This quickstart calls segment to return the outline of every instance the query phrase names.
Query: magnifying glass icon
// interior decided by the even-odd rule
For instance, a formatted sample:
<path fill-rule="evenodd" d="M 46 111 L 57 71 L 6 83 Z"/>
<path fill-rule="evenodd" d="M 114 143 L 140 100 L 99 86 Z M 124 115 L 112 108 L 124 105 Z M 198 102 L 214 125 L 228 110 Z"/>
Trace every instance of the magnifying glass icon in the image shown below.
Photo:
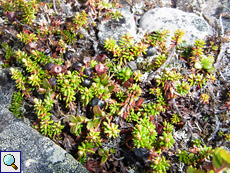
<path fill-rule="evenodd" d="M 13 155 L 9 154 L 8 154 L 4 156 L 3 160 L 4 164 L 8 166 L 12 166 L 16 171 L 18 168 L 14 163 L 15 163 L 15 159 Z"/>

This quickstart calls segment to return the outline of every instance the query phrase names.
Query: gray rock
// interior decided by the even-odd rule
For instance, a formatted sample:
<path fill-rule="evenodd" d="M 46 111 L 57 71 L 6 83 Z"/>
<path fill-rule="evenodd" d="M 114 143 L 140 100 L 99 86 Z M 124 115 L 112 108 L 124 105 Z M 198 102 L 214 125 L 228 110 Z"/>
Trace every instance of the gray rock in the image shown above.
<path fill-rule="evenodd" d="M 174 0 L 128 0 L 130 1 L 124 0 L 119 0 L 119 3 L 124 7 L 126 7 L 133 11 L 134 13 L 133 8 L 135 8 L 142 3 L 146 6 L 145 9 L 153 7 L 154 8 L 159 7 L 157 8 L 162 7 L 171 7 L 173 5 L 172 2 Z"/>
<path fill-rule="evenodd" d="M 130 61 L 128 63 L 127 61 L 127 65 L 134 71 L 137 70 L 137 65 L 135 61 Z"/>
<path fill-rule="evenodd" d="M 41 135 L 37 131 L 30 127 L 19 121 L 15 121 L 6 127 L 0 134 L 0 151 L 21 151 L 22 158 L 21 163 L 21 170 L 26 173 L 27 172 L 45 173 L 52 172 L 81 172 L 85 173 L 88 172 L 84 167 L 71 156 L 49 139 Z M 8 112 L 8 113 L 12 118 L 15 116 Z M 2 110 L 0 116 L 4 116 L 6 112 L 2 114 Z"/>
<path fill-rule="evenodd" d="M 150 10 L 144 14 L 140 21 L 140 27 L 145 31 L 152 32 L 158 30 L 169 29 L 170 31 L 170 36 L 168 37 L 167 44 L 168 46 L 170 43 L 171 38 L 174 34 L 175 29 L 182 29 L 185 31 L 185 35 L 183 38 L 187 43 L 188 44 L 194 44 L 195 39 L 205 39 L 205 36 L 210 34 L 211 35 L 213 34 L 212 29 L 208 24 L 203 18 L 191 13 L 187 13 L 183 11 L 175 9 L 169 8 L 156 8 L 158 9 L 154 9 Z"/>
<path fill-rule="evenodd" d="M 214 28 L 220 33 L 222 32 L 222 27 L 221 25 L 223 25 L 224 32 L 229 31 L 230 31 L 230 12 L 229 14 L 230 2 L 227 0 L 207 0 L 209 1 L 201 0 L 179 0 L 181 1 L 176 1 L 176 8 L 187 12 L 192 12 L 199 13 L 203 15 L 205 19 L 209 24 L 211 26 Z M 220 19 L 220 15 L 223 14 L 225 15 L 222 18 L 222 24 L 221 24 Z"/>
<path fill-rule="evenodd" d="M 11 79 L 10 70 L 8 67 L 7 69 L 3 70 L 0 69 L 0 109 L 6 107 L 10 106 L 11 102 L 11 98 L 13 94 L 15 85 L 15 82 Z"/>
<path fill-rule="evenodd" d="M 21 172 L 27 173 L 43 173 L 66 172 L 72 172 L 87 173 L 88 171 L 74 158 L 64 150 L 48 138 L 40 134 L 34 129 L 18 119 L 11 113 L 8 109 L 11 103 L 12 93 L 13 95 L 15 83 L 11 78 L 9 69 L 1 70 L 0 68 L 0 151 L 21 151 Z"/>
<path fill-rule="evenodd" d="M 14 116 L 15 115 L 10 114 L 9 110 L 3 107 L 1 107 L 0 110 L 0 133 L 5 130 L 6 127 L 11 124 L 16 120 L 18 119 Z M 1 145 L 0 147 L 1 149 Z"/>
<path fill-rule="evenodd" d="M 204 0 L 179 0 L 181 1 L 175 0 L 175 4 L 176 8 L 186 12 L 201 12 L 202 8 L 202 7 L 205 3 Z"/>
<path fill-rule="evenodd" d="M 118 43 L 119 40 L 123 35 L 128 33 L 129 32 L 134 38 L 136 35 L 136 27 L 133 15 L 130 12 L 127 8 L 121 8 L 123 9 L 119 9 L 123 16 L 123 18 L 118 21 L 109 19 L 111 20 L 102 21 L 102 22 L 98 27 L 99 31 L 98 35 L 100 44 L 103 45 L 106 38 L 110 39 L 111 37 Z"/>
<path fill-rule="evenodd" d="M 230 31 L 230 12 L 229 14 L 230 2 L 227 0 L 210 0 L 206 2 L 202 9 L 202 12 L 205 17 L 211 26 L 215 27 L 218 30 L 216 31 L 221 31 L 220 34 L 222 31 L 223 28 L 223 32 L 226 33 L 226 31 Z M 223 13 L 222 21 L 220 21 L 220 15 L 222 15 Z M 216 5 L 213 5 L 214 4 Z"/>

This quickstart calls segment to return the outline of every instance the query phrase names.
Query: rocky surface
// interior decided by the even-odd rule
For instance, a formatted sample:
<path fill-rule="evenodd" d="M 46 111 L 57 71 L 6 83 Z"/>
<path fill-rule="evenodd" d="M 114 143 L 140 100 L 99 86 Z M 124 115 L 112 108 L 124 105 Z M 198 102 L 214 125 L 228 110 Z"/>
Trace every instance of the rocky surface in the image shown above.
<path fill-rule="evenodd" d="M 4 70 L 0 70 L 0 151 L 21 151 L 21 171 L 25 173 L 36 173 L 71 172 L 75 172 L 84 173 L 89 172 L 69 154 L 64 150 L 48 138 L 40 134 L 34 129 L 18 119 L 11 113 L 8 109 L 11 103 L 11 99 L 14 89 L 15 84 L 13 80 L 11 80 L 9 69 Z"/>
<path fill-rule="evenodd" d="M 157 30 L 169 29 L 170 31 L 170 35 L 168 38 L 168 44 L 170 44 L 171 37 L 174 35 L 174 31 L 178 29 L 183 29 L 186 33 L 183 39 L 186 40 L 187 44 L 194 44 L 195 39 L 205 39 L 206 35 L 212 35 L 213 33 L 212 29 L 210 28 L 208 24 L 203 18 L 191 13 L 187 13 L 183 11 L 175 9 L 169 8 L 156 8 L 158 9 L 154 9 L 150 10 L 144 14 L 140 21 L 140 26 L 144 31 L 148 31 L 150 33 Z"/>
<path fill-rule="evenodd" d="M 178 29 L 183 29 L 186 33 L 183 38 L 187 43 L 192 45 L 196 39 L 201 39 L 205 40 L 207 35 L 213 35 L 214 29 L 207 23 L 203 17 L 193 13 L 185 12 L 181 10 L 177 9 L 164 7 L 162 8 L 157 8 L 151 9 L 144 13 L 142 17 L 139 13 L 144 12 L 135 8 L 136 18 L 140 17 L 140 21 L 135 23 L 133 18 L 133 14 L 130 13 L 126 7 L 120 10 L 125 11 L 127 16 L 124 20 L 119 21 L 121 22 L 113 21 L 107 21 L 99 26 L 100 31 L 98 35 L 101 44 L 103 44 L 104 40 L 111 37 L 117 42 L 122 35 L 128 33 L 128 32 L 138 40 L 143 38 L 142 34 L 147 31 L 150 33 L 157 30 L 169 29 L 170 32 L 167 43 L 167 46 L 169 46 L 171 42 L 171 38 L 174 34 L 174 31 Z M 136 61 L 128 62 L 128 66 L 134 71 L 136 70 Z M 149 74 L 149 73 L 146 73 L 142 79 L 144 82 Z M 138 27 L 142 29 L 144 32 L 138 32 Z M 144 3 L 140 3 L 140 8 Z M 137 3 L 134 7 L 138 7 Z M 130 21 L 128 20 L 133 19 Z"/>
<path fill-rule="evenodd" d="M 219 33 L 229 31 L 230 15 L 229 16 L 230 12 L 229 8 L 230 6 L 230 2 L 227 0 L 207 0 L 209 1 L 201 0 L 181 0 L 175 2 L 175 6 L 176 8 L 187 12 L 196 13 L 202 15 L 207 22 L 208 22 L 210 26 L 214 27 Z"/>
<path fill-rule="evenodd" d="M 128 9 L 129 8 L 124 8 L 120 9 L 120 11 L 122 14 L 123 18 L 118 21 L 114 20 L 104 20 L 98 27 L 99 31 L 98 35 L 101 46 L 102 44 L 103 46 L 105 38 L 112 38 L 117 42 L 119 41 L 120 37 L 128 32 L 133 36 L 137 35 L 136 34 L 136 28 L 135 24 L 134 17 Z"/>
<path fill-rule="evenodd" d="M 21 151 L 22 156 L 21 165 L 21 170 L 24 172 L 48 173 L 55 172 L 78 172 L 84 173 L 89 172 L 79 163 L 70 155 L 60 147 L 56 145 L 53 141 L 41 135 L 34 129 L 17 120 L 15 120 L 9 125 L 5 127 L 3 131 L 1 131 L 0 136 L 0 151 Z M 15 116 L 5 110 L 0 110 L 0 117 L 7 116 L 12 119 Z"/>

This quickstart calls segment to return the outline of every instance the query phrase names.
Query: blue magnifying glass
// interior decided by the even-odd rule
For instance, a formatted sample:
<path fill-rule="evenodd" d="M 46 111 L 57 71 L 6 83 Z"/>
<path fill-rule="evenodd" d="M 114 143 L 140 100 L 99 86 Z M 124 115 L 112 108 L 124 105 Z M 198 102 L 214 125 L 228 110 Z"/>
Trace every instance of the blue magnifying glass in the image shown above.
<path fill-rule="evenodd" d="M 12 166 L 16 171 L 18 168 L 14 163 L 15 163 L 15 159 L 13 155 L 9 154 L 8 154 L 4 156 L 3 160 L 4 164 L 8 166 Z"/>

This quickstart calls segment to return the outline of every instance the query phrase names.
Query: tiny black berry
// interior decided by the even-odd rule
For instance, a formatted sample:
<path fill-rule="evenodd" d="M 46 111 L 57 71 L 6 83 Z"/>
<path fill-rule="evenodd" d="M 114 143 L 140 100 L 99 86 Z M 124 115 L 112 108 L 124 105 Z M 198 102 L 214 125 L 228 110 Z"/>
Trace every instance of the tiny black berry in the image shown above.
<path fill-rule="evenodd" d="M 91 59 L 90 57 L 84 57 L 83 62 L 85 64 L 86 64 L 90 63 Z"/>
<path fill-rule="evenodd" d="M 135 155 L 140 158 L 142 158 L 146 156 L 149 156 L 149 150 L 145 148 L 135 148 L 134 151 Z"/>
<path fill-rule="evenodd" d="M 146 52 L 147 53 L 143 55 L 147 56 L 152 56 L 156 54 L 156 48 L 151 45 L 150 45 L 147 50 Z"/>
<path fill-rule="evenodd" d="M 73 69 L 77 71 L 80 71 L 83 65 L 83 64 L 79 62 L 75 62 L 72 66 Z"/>
<path fill-rule="evenodd" d="M 51 86 L 56 85 L 57 85 L 57 79 L 54 77 L 53 77 L 48 80 Z"/>
<path fill-rule="evenodd" d="M 71 52 L 70 51 L 66 51 L 64 54 L 64 57 L 65 59 L 69 59 L 71 56 Z"/>
<path fill-rule="evenodd" d="M 47 63 L 45 66 L 45 70 L 50 71 L 53 65 L 56 65 L 53 63 Z"/>
<path fill-rule="evenodd" d="M 102 109 L 105 105 L 105 101 L 97 98 L 94 98 L 92 101 L 91 105 L 92 105 L 93 108 L 96 104 L 97 105 Z"/>
<path fill-rule="evenodd" d="M 92 80 L 87 78 L 84 78 L 84 81 L 82 82 L 82 86 L 89 88 L 92 84 Z"/>
<path fill-rule="evenodd" d="M 93 76 L 93 69 L 90 67 L 86 67 L 84 71 L 84 74 L 88 76 L 89 78 Z"/>

